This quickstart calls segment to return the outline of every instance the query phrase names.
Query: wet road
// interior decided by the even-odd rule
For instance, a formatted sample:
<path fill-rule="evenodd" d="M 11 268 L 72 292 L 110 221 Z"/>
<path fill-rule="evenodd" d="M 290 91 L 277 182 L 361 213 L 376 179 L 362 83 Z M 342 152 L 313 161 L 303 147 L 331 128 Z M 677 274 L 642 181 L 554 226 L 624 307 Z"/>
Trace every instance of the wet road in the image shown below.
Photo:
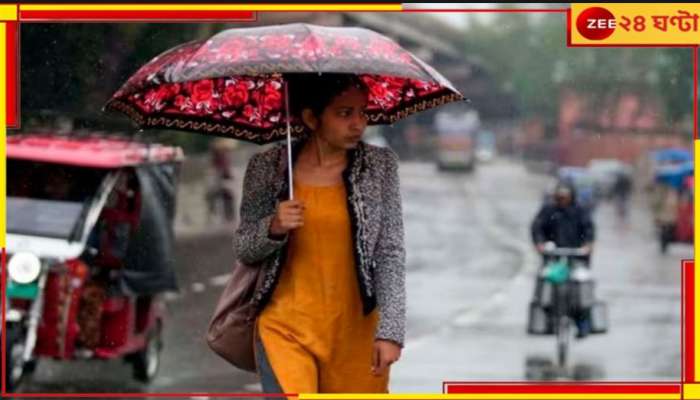
<path fill-rule="evenodd" d="M 534 275 L 540 260 L 529 244 L 529 224 L 537 209 L 543 188 L 549 181 L 543 177 L 529 174 L 517 164 L 501 162 L 480 169 L 475 177 L 438 178 L 426 168 L 415 171 L 414 178 L 403 182 L 409 199 L 413 193 L 428 197 L 428 191 L 463 195 L 462 207 L 453 199 L 434 196 L 430 207 L 422 207 L 419 202 L 409 202 L 406 218 L 410 250 L 429 242 L 430 253 L 415 251 L 409 259 L 409 339 L 403 358 L 393 370 L 392 390 L 398 392 L 440 392 L 442 381 L 543 380 L 555 379 L 553 365 L 555 354 L 554 336 L 528 336 L 525 332 L 528 306 L 534 287 Z M 659 255 L 644 197 L 638 196 L 634 201 L 630 218 L 626 225 L 619 223 L 610 204 L 603 204 L 596 214 L 597 238 L 592 264 L 598 284 L 596 296 L 608 302 L 611 328 L 608 334 L 591 336 L 572 345 L 570 368 L 559 372 L 559 380 L 677 380 L 680 376 L 680 260 L 693 258 L 692 246 L 673 246 L 667 255 Z M 436 224 L 434 210 L 442 210 Z"/>
<path fill-rule="evenodd" d="M 391 386 L 393 392 L 441 392 L 443 380 L 523 380 L 526 376 L 550 380 L 548 364 L 555 356 L 554 337 L 532 337 L 525 334 L 527 312 L 539 259 L 529 244 L 529 223 L 536 211 L 548 178 L 528 173 L 520 164 L 502 159 L 480 167 L 474 175 L 438 172 L 431 163 L 402 163 L 401 178 L 406 226 L 408 311 L 407 343 L 401 360 L 393 368 Z M 608 204 L 597 211 L 598 238 L 592 265 L 598 282 L 597 295 L 609 303 L 611 332 L 572 343 L 571 367 L 563 379 L 608 380 L 677 380 L 680 375 L 680 259 L 693 258 L 691 246 L 673 246 L 667 255 L 659 256 L 644 198 L 636 198 L 628 226 L 620 225 Z M 149 387 L 133 383 L 129 366 L 118 361 L 57 363 L 51 361 L 43 362 L 30 382 L 21 389 L 26 392 L 258 392 L 256 375 L 235 370 L 209 350 L 203 339 L 204 330 L 232 263 L 231 227 L 204 223 L 200 186 L 185 184 L 179 198 L 177 265 L 182 290 L 177 296 L 168 296 L 168 319 L 165 326 L 165 348 L 159 377 Z"/>

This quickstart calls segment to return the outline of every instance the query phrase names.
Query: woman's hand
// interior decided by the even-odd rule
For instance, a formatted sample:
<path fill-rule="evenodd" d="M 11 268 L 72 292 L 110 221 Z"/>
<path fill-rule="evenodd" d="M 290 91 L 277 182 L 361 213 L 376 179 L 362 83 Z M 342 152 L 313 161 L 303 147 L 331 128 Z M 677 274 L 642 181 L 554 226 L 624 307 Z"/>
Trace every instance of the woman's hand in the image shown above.
<path fill-rule="evenodd" d="M 374 342 L 372 366 L 371 371 L 375 376 L 378 376 L 386 373 L 389 367 L 400 358 L 401 352 L 401 347 L 397 344 L 388 340 L 381 340 L 381 339 Z"/>
<path fill-rule="evenodd" d="M 304 206 L 302 202 L 295 200 L 288 200 L 279 203 L 275 214 L 270 225 L 269 232 L 271 236 L 285 236 L 289 231 L 303 226 L 303 216 Z"/>

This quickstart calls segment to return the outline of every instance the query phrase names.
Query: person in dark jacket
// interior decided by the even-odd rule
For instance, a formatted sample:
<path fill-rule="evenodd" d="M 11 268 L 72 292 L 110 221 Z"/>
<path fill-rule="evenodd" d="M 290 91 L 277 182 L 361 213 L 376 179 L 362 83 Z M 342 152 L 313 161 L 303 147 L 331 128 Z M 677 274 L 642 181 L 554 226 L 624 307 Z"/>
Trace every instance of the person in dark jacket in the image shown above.
<path fill-rule="evenodd" d="M 557 247 L 578 248 L 585 249 L 587 255 L 577 257 L 590 268 L 590 256 L 595 235 L 594 225 L 589 212 L 576 204 L 575 190 L 568 182 L 559 182 L 553 192 L 553 202 L 543 205 L 534 220 L 531 227 L 532 239 L 537 249 L 543 256 L 543 264 L 549 260 L 544 253 L 546 242 L 553 242 Z M 590 311 L 585 311 L 574 316 L 578 331 L 577 337 L 581 338 L 587 336 L 590 332 Z"/>
<path fill-rule="evenodd" d="M 594 239 L 594 226 L 590 214 L 576 203 L 575 188 L 566 182 L 559 182 L 553 191 L 553 202 L 543 205 L 534 220 L 531 227 L 532 239 L 538 251 L 542 253 L 547 242 L 554 242 L 557 247 L 584 248 L 590 253 Z M 589 261 L 589 256 L 584 256 L 585 261 Z"/>

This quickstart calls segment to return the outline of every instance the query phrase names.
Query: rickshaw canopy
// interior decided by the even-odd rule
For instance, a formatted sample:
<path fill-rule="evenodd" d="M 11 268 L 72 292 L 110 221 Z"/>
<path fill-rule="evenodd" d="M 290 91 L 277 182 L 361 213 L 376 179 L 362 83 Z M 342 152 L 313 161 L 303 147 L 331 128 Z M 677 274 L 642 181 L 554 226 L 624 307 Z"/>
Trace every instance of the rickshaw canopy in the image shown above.
<path fill-rule="evenodd" d="M 106 195 L 114 190 L 115 174 L 131 176 L 141 201 L 135 212 L 137 223 L 128 241 L 121 276 L 122 290 L 136 294 L 147 294 L 177 289 L 174 267 L 174 222 L 179 165 L 184 157 L 179 147 L 143 143 L 117 137 L 101 136 L 70 136 L 43 134 L 24 134 L 7 137 L 8 181 L 8 214 L 8 252 L 24 251 L 23 246 L 36 250 L 39 257 L 80 257 L 88 246 L 93 231 L 99 228 L 96 218 L 105 207 Z M 43 230 L 21 225 L 32 218 L 21 218 L 20 212 L 13 213 L 12 204 L 27 206 L 29 202 L 50 211 L 56 205 L 73 203 L 84 210 L 78 214 L 79 221 L 70 222 L 82 230 L 80 235 L 47 236 Z M 72 185 L 71 195 L 64 197 L 43 197 L 44 183 L 60 178 Z M 59 174 L 64 169 L 71 171 L 96 172 L 94 180 L 81 179 L 79 174 Z M 109 228 L 113 223 L 106 220 L 102 226 Z M 83 197 L 72 195 L 77 191 L 83 193 Z M 51 239 L 52 246 L 41 246 Z M 32 176 L 32 172 L 41 173 L 42 177 Z M 59 223 L 59 219 L 53 218 L 50 222 Z M 112 185 L 106 184 L 111 179 Z"/>
<path fill-rule="evenodd" d="M 7 136 L 6 147 L 7 158 L 30 160 L 51 163 L 98 168 L 116 168 L 140 165 L 146 163 L 156 163 L 180 161 L 184 158 L 181 148 L 177 147 L 143 143 L 123 138 L 111 136 L 92 135 L 83 137 L 76 134 L 71 136 L 44 134 L 23 134 Z"/>

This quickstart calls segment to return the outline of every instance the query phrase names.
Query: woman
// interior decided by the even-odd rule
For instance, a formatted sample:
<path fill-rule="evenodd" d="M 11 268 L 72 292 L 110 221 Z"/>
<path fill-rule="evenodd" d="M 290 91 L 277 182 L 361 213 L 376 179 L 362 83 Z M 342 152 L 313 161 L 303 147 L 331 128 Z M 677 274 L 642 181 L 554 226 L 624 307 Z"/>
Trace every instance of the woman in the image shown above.
<path fill-rule="evenodd" d="M 245 174 L 239 225 L 234 246 L 241 261 L 248 264 L 260 263 L 264 277 L 254 299 L 260 312 L 257 322 L 256 358 L 265 393 L 361 392 L 388 392 L 389 366 L 399 359 L 405 335 L 405 255 L 397 157 L 392 151 L 360 142 L 367 123 L 366 113 L 368 91 L 360 79 L 352 75 L 325 74 L 307 82 L 299 78 L 289 84 L 295 111 L 309 131 L 305 137 L 293 142 L 292 153 L 295 200 L 288 200 L 287 147 L 280 146 L 256 155 L 250 161 Z"/>

